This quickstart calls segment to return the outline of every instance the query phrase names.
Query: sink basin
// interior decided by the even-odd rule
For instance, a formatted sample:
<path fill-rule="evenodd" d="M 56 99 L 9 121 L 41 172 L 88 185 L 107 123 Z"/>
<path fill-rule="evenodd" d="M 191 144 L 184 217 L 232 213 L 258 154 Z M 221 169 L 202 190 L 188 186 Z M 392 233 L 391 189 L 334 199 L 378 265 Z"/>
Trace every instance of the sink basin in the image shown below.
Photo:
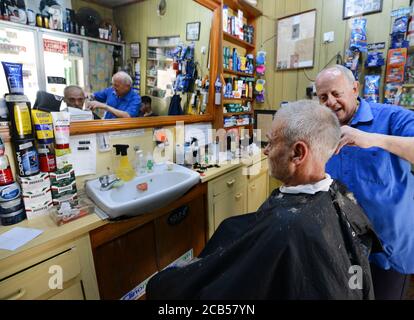
<path fill-rule="evenodd" d="M 197 184 L 200 180 L 199 174 L 194 171 L 178 165 L 173 164 L 173 170 L 167 170 L 166 164 L 154 165 L 154 172 L 140 175 L 118 187 L 105 191 L 101 191 L 99 179 L 95 179 L 87 182 L 85 188 L 87 194 L 95 203 L 98 207 L 102 210 L 111 218 L 116 218 L 122 216 L 133 216 L 143 214 L 165 206 L 184 195 L 190 188 Z M 146 183 L 148 187 L 146 191 L 141 191 L 137 189 L 137 184 Z"/>

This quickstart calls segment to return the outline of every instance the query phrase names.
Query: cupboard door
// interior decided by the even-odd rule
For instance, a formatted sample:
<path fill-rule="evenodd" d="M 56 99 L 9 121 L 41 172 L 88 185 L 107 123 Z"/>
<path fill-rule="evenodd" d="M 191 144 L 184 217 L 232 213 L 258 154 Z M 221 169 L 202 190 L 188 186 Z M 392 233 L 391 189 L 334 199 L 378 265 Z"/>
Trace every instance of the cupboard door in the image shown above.
<path fill-rule="evenodd" d="M 217 197 L 213 200 L 213 212 L 214 226 L 214 230 L 216 230 L 220 223 L 224 220 L 229 217 L 246 213 L 247 201 L 246 202 L 245 184 L 232 192 L 228 192 L 221 195 Z"/>
<path fill-rule="evenodd" d="M 136 287 L 139 284 L 158 271 L 156 255 L 154 225 L 152 222 L 143 225 L 113 240 L 98 246 L 94 251 L 94 260 L 101 299 L 119 299 Z"/>
<path fill-rule="evenodd" d="M 83 293 L 82 286 L 80 281 L 79 281 L 74 284 L 61 292 L 51 297 L 49 300 L 85 300 L 85 298 Z"/>
<path fill-rule="evenodd" d="M 250 180 L 248 184 L 248 207 L 247 212 L 256 212 L 257 210 L 263 203 L 267 199 L 268 193 L 268 172 L 263 172 L 258 176 Z"/>
<path fill-rule="evenodd" d="M 185 205 L 156 219 L 155 221 L 157 249 L 160 271 L 185 253 L 192 249 L 194 257 L 198 256 L 205 245 L 206 237 L 206 219 L 204 197 L 200 197 Z"/>

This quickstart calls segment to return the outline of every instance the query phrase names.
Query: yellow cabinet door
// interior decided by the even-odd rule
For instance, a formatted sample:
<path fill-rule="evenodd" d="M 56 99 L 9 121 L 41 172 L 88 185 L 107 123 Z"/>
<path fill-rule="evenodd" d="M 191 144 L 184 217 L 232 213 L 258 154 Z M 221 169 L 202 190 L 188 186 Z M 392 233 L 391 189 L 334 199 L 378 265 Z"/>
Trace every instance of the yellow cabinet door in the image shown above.
<path fill-rule="evenodd" d="M 80 281 L 77 281 L 76 283 L 66 289 L 55 295 L 50 298 L 49 300 L 85 300 L 84 294 L 83 293 L 82 286 Z"/>
<path fill-rule="evenodd" d="M 213 201 L 213 212 L 214 226 L 214 230 L 216 230 L 220 223 L 225 219 L 229 217 L 246 213 L 247 203 L 247 199 L 245 189 L 245 184 L 234 191 L 227 192 L 220 195 L 216 197 Z"/>
<path fill-rule="evenodd" d="M 253 179 L 249 180 L 247 189 L 248 199 L 247 212 L 256 212 L 259 207 L 261 206 L 268 196 L 268 181 L 269 179 L 267 171 L 265 171 Z"/>

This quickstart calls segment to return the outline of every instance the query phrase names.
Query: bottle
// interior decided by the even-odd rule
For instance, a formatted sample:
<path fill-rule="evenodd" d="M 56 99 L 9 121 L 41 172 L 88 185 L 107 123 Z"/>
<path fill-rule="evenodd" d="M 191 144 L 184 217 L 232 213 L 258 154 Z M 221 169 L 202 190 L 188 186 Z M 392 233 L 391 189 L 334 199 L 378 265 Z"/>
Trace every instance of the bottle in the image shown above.
<path fill-rule="evenodd" d="M 150 152 L 147 153 L 146 164 L 146 168 L 148 173 L 153 172 L 154 161 L 153 160 L 152 153 Z"/>
<path fill-rule="evenodd" d="M 137 175 L 145 173 L 146 169 L 146 162 L 144 158 L 144 153 L 142 149 L 141 151 L 139 146 L 137 146 L 133 148 L 136 152 L 135 167 L 136 176 Z"/>
<path fill-rule="evenodd" d="M 115 170 L 115 173 L 118 178 L 124 181 L 128 181 L 132 180 L 135 176 L 135 172 L 130 163 L 128 158 L 127 151 L 128 147 L 129 149 L 129 145 L 128 145 L 117 144 L 113 146 L 116 148 L 116 154 L 117 158 L 119 155 L 119 162 L 118 166 Z"/>
<path fill-rule="evenodd" d="M 80 29 L 80 34 L 83 36 L 85 36 L 85 27 L 82 25 Z"/>

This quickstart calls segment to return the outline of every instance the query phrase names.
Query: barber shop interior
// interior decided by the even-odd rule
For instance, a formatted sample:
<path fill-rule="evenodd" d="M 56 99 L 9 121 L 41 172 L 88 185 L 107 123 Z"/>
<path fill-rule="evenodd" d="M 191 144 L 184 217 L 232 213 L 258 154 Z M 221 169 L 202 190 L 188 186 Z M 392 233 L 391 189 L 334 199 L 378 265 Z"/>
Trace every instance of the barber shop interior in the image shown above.
<path fill-rule="evenodd" d="M 414 300 L 414 185 L 414 0 L 0 0 L 0 300 L 215 300 L 252 301 L 246 305 L 234 304 L 216 310 L 216 314 L 253 314 L 255 300 Z M 177 314 L 183 310 L 165 305 L 157 315 Z M 189 318 L 196 311 L 184 308 L 182 314 Z"/>

